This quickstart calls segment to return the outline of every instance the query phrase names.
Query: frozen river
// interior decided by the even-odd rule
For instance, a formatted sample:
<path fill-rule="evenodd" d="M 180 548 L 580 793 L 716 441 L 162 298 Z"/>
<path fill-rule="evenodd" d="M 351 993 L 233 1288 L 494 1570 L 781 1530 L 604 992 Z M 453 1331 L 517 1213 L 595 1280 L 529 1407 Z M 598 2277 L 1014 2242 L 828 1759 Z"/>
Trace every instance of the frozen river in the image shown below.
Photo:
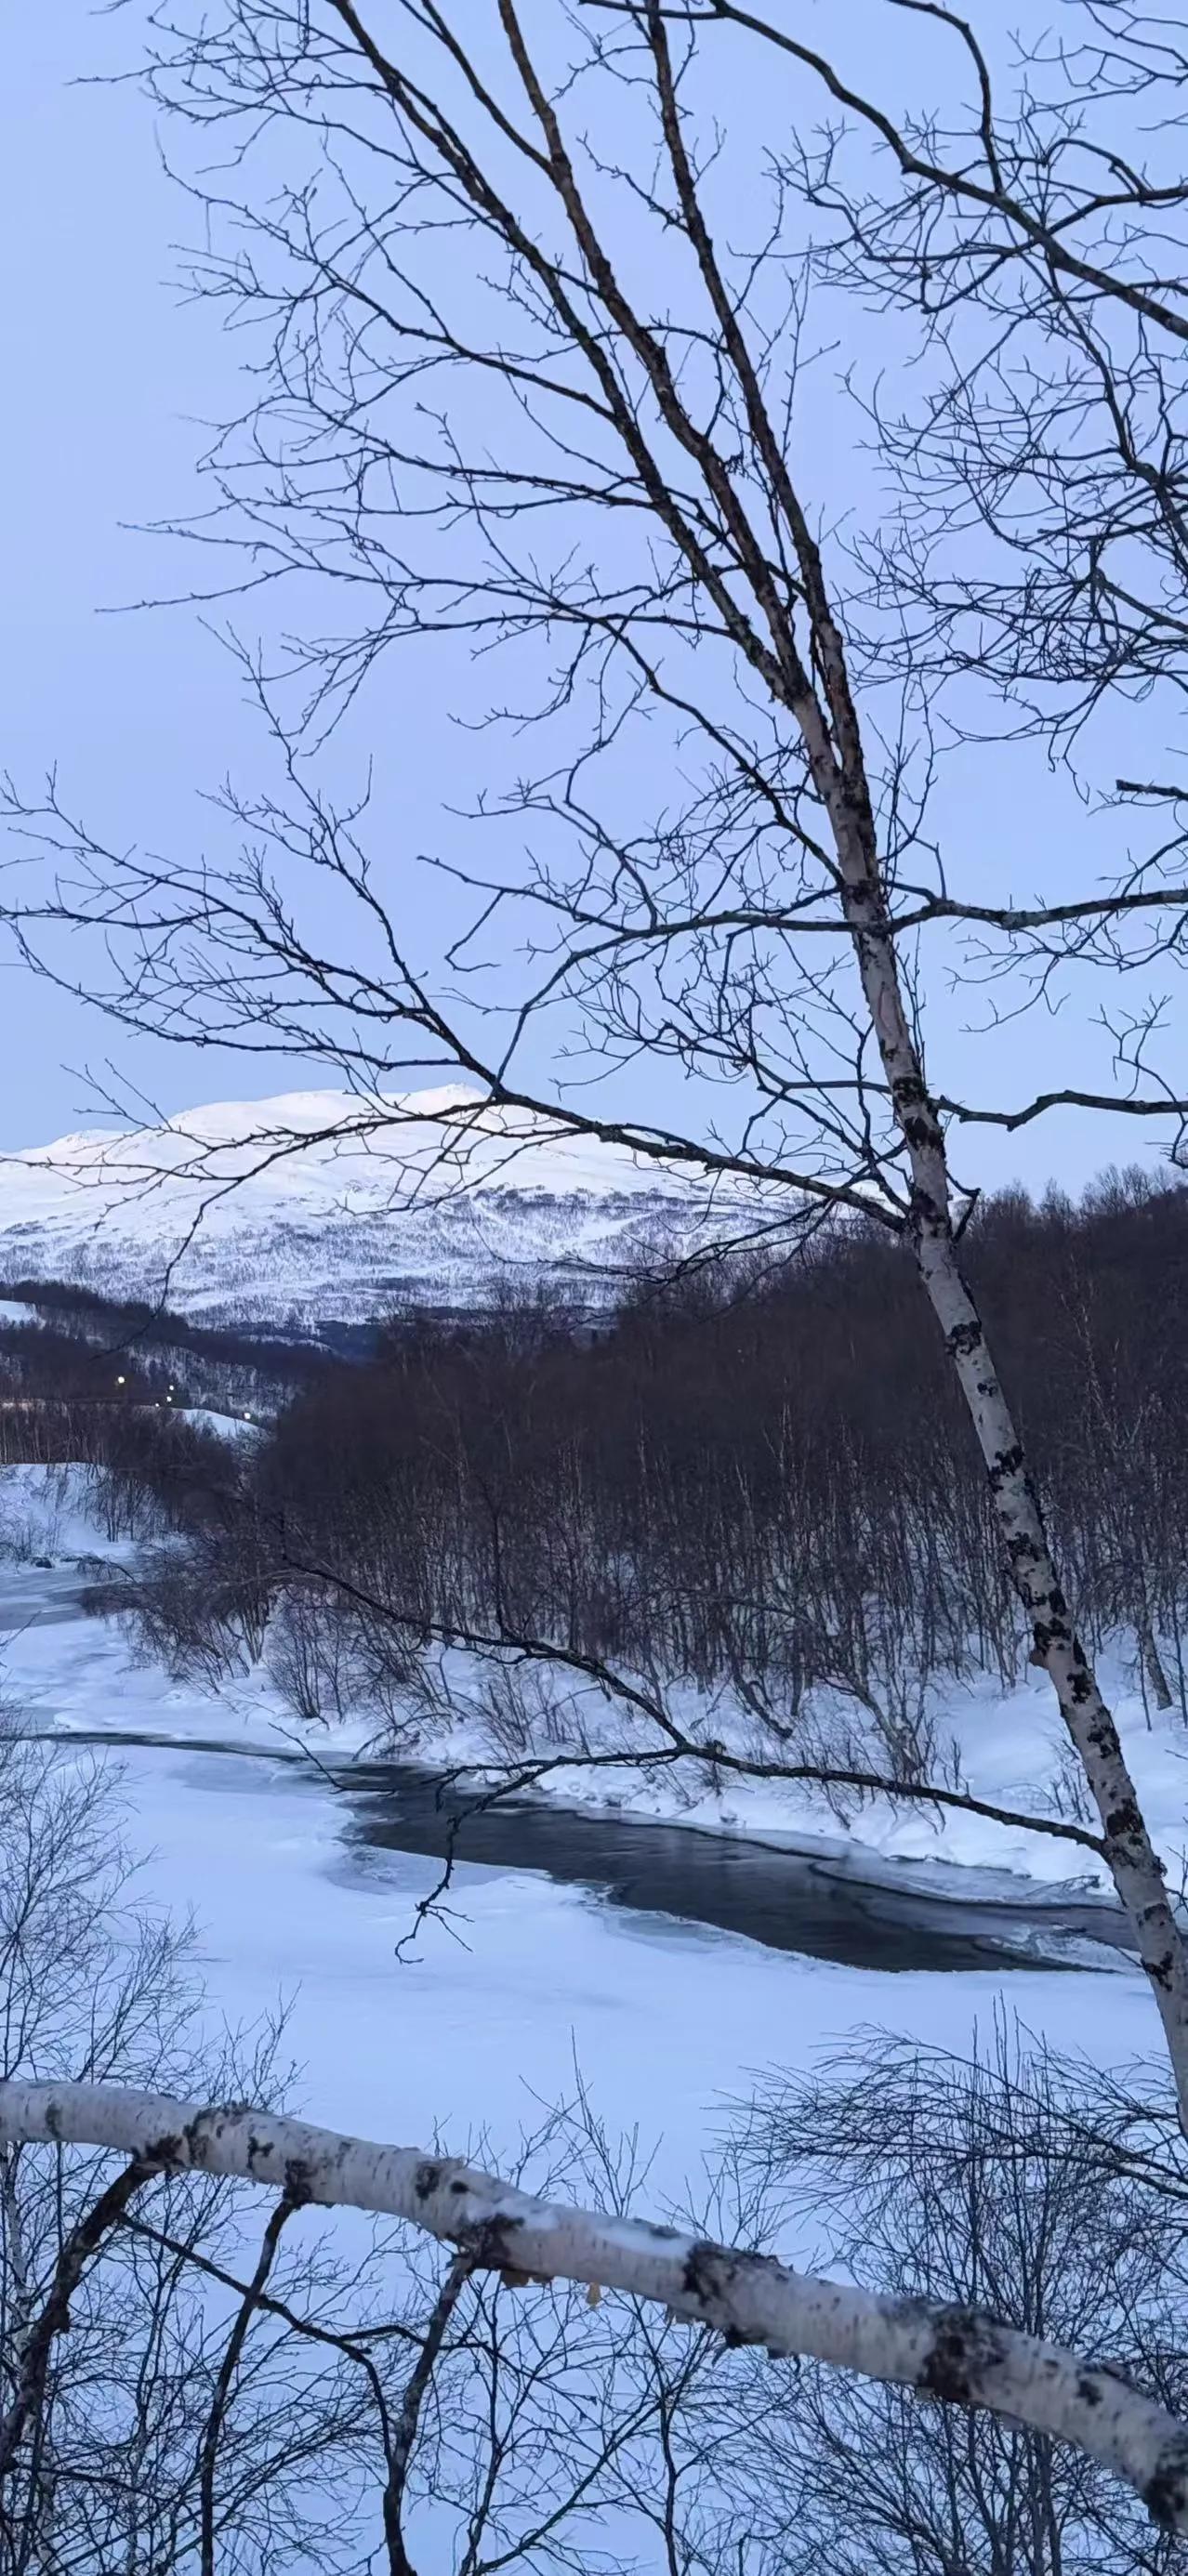
<path fill-rule="evenodd" d="M 803 2063 L 858 2024 L 902 2030 L 961 2048 L 1002 2002 L 1066 2046 L 1085 2041 L 1102 2061 L 1130 2055 L 1155 2017 L 1130 1971 L 891 1970 L 836 1964 L 607 1899 L 539 1872 L 462 1863 L 444 1920 L 425 1924 L 411 1955 L 395 1955 L 438 1871 L 432 1858 L 359 1837 L 333 1790 L 287 1768 L 184 1748 L 141 1747 L 124 1757 L 136 1828 L 156 1891 L 199 1917 L 211 2010 L 233 2019 L 290 2005 L 290 2042 L 304 2069 L 300 2103 L 310 2117 L 404 2140 L 428 2139 L 438 2125 L 455 2145 L 484 2125 L 506 2142 L 571 2085 L 575 2058 L 604 2115 L 665 2139 L 664 2163 L 674 2181 L 695 2156 L 729 2096 L 762 2066 Z"/>
<path fill-rule="evenodd" d="M 484 2127 L 498 2150 L 571 2086 L 575 2059 L 604 2116 L 664 2140 L 662 2171 L 678 2181 L 754 2070 L 804 2063 L 861 2024 L 963 2047 L 1003 2001 L 1031 2028 L 1108 2063 L 1156 2042 L 1155 2016 L 1129 1963 L 1067 1938 L 1085 1925 L 1085 1907 L 981 1872 L 859 1865 L 840 1848 L 805 1852 L 646 1822 L 525 1805 L 469 1828 L 445 1917 L 424 1924 L 411 1951 L 398 1954 L 438 1873 L 447 1824 L 430 1774 L 408 1767 L 353 1770 L 347 1787 L 301 1763 L 233 1702 L 132 1662 L 113 1624 L 73 1618 L 62 1578 L 30 1572 L 5 1578 L 7 1687 L 39 1733 L 106 1736 L 124 1773 L 132 1836 L 154 1893 L 198 1921 L 211 2019 L 237 2021 L 287 2007 L 299 2106 L 312 2118 L 409 2141 L 443 2131 L 458 2146 Z M 1028 1954 L 1042 1928 L 1049 1965 Z"/>

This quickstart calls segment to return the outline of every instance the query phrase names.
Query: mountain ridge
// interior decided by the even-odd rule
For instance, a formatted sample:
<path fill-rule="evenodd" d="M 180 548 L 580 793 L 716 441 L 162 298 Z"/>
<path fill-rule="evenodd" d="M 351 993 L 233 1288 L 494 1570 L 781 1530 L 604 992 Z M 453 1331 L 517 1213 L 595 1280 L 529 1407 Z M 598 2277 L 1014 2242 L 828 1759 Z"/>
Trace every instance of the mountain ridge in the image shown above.
<path fill-rule="evenodd" d="M 731 1182 L 567 1131 L 541 1114 L 491 1107 L 479 1092 L 454 1085 L 360 1098 L 346 1091 L 306 1090 L 264 1100 L 202 1104 L 151 1127 L 82 1131 L 28 1152 L 0 1154 L 0 1273 L 9 1278 L 62 1279 L 120 1298 L 161 1296 L 195 1322 L 316 1331 L 321 1323 L 363 1323 L 395 1307 L 473 1311 L 514 1289 L 548 1291 L 577 1308 L 606 1305 L 641 1266 L 669 1265 L 754 1222 L 762 1199 L 757 1184 Z"/>

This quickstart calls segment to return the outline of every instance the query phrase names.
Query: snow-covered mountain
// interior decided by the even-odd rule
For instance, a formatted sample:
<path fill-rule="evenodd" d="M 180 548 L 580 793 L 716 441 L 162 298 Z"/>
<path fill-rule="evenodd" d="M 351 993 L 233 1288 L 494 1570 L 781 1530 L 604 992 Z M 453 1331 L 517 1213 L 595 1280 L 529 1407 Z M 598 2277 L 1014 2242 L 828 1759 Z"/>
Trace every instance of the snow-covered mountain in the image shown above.
<path fill-rule="evenodd" d="M 151 1128 L 81 1133 L 28 1153 L 0 1155 L 0 1280 L 67 1278 L 119 1298 L 158 1297 L 196 1321 L 314 1329 L 327 1322 L 368 1322 L 399 1304 L 456 1310 L 489 1303 L 500 1285 L 551 1285 L 577 1307 L 604 1303 L 641 1262 L 678 1257 L 727 1232 L 744 1230 L 757 1201 L 741 1184 L 724 1191 L 688 1168 L 666 1167 L 620 1147 L 565 1135 L 543 1118 L 484 1107 L 479 1095 L 454 1087 L 366 1102 L 332 1089 L 198 1108 Z"/>

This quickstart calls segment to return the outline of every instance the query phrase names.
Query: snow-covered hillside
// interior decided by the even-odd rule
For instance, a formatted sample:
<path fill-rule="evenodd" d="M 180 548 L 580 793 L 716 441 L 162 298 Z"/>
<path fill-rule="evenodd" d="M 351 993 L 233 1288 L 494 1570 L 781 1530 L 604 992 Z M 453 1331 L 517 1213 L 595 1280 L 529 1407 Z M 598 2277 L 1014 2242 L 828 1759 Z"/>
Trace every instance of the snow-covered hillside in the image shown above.
<path fill-rule="evenodd" d="M 0 1155 L 0 1279 L 68 1278 L 117 1298 L 166 1295 L 172 1308 L 201 1321 L 298 1326 L 368 1321 L 397 1304 L 455 1309 L 487 1304 L 499 1285 L 551 1285 L 580 1307 L 602 1303 L 644 1261 L 677 1257 L 724 1233 L 744 1231 L 757 1203 L 740 1184 L 729 1191 L 616 1146 L 574 1138 L 527 1114 L 484 1108 L 479 1095 L 453 1087 L 365 1102 L 331 1089 L 197 1108 L 154 1128 L 77 1134 L 30 1153 Z"/>

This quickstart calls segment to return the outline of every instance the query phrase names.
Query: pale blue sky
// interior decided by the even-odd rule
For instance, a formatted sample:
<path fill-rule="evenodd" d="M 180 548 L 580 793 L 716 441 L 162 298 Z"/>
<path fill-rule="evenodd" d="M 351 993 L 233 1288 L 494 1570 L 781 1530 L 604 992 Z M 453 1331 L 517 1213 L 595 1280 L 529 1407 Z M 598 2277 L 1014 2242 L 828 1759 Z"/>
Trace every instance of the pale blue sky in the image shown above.
<path fill-rule="evenodd" d="M 4 525 L 2 762 L 27 786 L 54 760 L 67 790 L 132 835 L 189 803 L 195 786 L 248 744 L 235 686 L 221 656 L 190 619 L 106 616 L 98 612 L 156 587 L 155 550 L 120 527 L 167 511 L 188 493 L 199 416 L 218 408 L 231 372 L 207 314 L 183 307 L 167 281 L 181 209 L 161 170 L 152 121 L 136 89 L 70 86 L 80 68 L 114 68 L 127 61 L 133 29 L 127 16 L 102 17 L 76 0 L 55 0 L 55 6 L 16 13 L 6 33 L 6 146 L 0 160 L 0 221 L 7 250 L 7 383 L 2 429 Z M 47 1138 L 72 1125 L 86 1089 L 66 1068 L 114 1054 L 131 1071 L 133 1048 L 118 1032 L 9 965 L 0 969 L 0 1141 L 9 1146 Z M 148 1047 L 135 1049 L 137 1077 L 171 1109 L 208 1090 L 211 1074 Z M 218 1087 L 244 1088 L 244 1067 L 223 1063 Z"/>
<path fill-rule="evenodd" d="M 211 309 L 183 302 L 174 283 L 176 244 L 192 235 L 192 215 L 161 169 L 151 114 L 136 88 L 71 86 L 79 72 L 117 71 L 135 57 L 136 9 L 96 15 L 79 0 L 56 0 L 52 8 L 20 12 L 6 34 L 6 144 L 0 164 L 0 219 L 8 249 L 7 398 L 0 426 L 5 527 L 0 760 L 27 785 L 56 760 L 63 790 L 115 835 L 165 846 L 176 828 L 192 851 L 202 834 L 197 794 L 228 769 L 250 778 L 257 735 L 231 663 L 188 612 L 100 613 L 170 585 L 172 567 L 161 545 L 122 526 L 193 507 L 203 428 L 237 404 L 237 348 Z M 77 1123 L 90 1104 L 79 1069 L 113 1059 L 123 1078 L 168 1112 L 214 1097 L 251 1096 L 308 1080 L 306 1069 L 253 1065 L 225 1051 L 196 1057 L 131 1037 L 12 966 L 0 962 L 0 1146 L 39 1143 Z M 1091 829 L 1078 805 L 1038 762 L 1004 765 L 1002 793 L 987 800 L 983 776 L 968 817 L 950 788 L 946 801 L 955 827 L 974 836 L 992 877 L 1034 842 L 1049 897 L 1094 871 Z M 441 779 L 454 765 L 440 660 L 403 658 L 398 685 L 383 702 L 377 747 L 387 764 L 382 824 L 418 846 L 433 846 Z M 964 1162 L 991 1181 L 1015 1170 L 1034 1182 L 1055 1171 L 1075 1182 L 1113 1155 L 1141 1152 L 1139 1132 L 1066 1118 L 1015 1141 L 989 1137 Z M 1062 1024 L 1035 1018 L 1012 1038 L 1006 1077 L 1013 1095 L 1068 1080 Z M 946 1081 L 964 1064 L 963 1007 L 940 998 L 937 1015 Z"/>

